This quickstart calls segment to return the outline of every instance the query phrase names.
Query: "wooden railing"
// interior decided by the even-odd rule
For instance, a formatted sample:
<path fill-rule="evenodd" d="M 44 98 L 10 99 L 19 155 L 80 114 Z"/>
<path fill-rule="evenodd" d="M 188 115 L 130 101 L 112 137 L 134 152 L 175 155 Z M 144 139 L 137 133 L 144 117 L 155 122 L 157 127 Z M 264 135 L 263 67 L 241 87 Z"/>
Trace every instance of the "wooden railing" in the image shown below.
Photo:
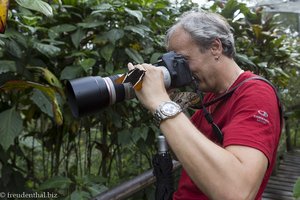
<path fill-rule="evenodd" d="M 152 184 L 156 182 L 156 178 L 153 174 L 153 170 L 151 169 L 139 175 L 134 178 L 119 185 L 100 194 L 92 198 L 92 200 L 120 200 L 125 199 L 130 197 L 137 192 L 142 190 L 148 187 Z M 173 172 L 181 167 L 180 163 L 177 161 L 173 161 Z"/>

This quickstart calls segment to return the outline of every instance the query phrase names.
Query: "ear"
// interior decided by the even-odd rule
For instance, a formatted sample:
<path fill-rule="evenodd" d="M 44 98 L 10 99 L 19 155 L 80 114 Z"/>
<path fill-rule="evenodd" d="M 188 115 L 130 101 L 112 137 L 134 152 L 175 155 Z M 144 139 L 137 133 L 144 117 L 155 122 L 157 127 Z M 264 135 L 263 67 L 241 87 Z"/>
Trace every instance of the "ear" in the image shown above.
<path fill-rule="evenodd" d="M 210 49 L 213 56 L 218 57 L 220 57 L 222 53 L 223 50 L 222 45 L 222 44 L 219 38 L 216 38 L 213 42 Z"/>

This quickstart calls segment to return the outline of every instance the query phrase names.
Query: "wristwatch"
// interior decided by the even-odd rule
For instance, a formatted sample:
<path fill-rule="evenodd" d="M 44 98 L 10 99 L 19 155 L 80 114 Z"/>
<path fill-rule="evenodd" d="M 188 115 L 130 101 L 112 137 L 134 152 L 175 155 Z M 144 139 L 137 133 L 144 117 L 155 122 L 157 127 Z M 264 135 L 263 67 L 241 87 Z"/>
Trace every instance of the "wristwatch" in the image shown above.
<path fill-rule="evenodd" d="M 182 110 L 181 107 L 176 103 L 172 101 L 166 101 L 159 105 L 159 106 L 155 111 L 153 115 L 154 115 L 154 119 L 157 125 L 159 126 L 162 121 L 167 119 L 175 117 L 178 114 L 183 111 Z"/>

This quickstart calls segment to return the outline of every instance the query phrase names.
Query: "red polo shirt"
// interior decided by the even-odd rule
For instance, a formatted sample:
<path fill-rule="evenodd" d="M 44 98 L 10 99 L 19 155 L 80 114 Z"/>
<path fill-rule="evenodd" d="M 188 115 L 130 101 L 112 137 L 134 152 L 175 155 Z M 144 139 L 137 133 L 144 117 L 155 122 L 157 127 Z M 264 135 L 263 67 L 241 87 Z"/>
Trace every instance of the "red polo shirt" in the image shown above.
<path fill-rule="evenodd" d="M 225 100 L 222 100 L 206 108 L 211 113 L 215 123 L 217 124 L 222 131 L 224 138 L 222 146 L 225 147 L 232 145 L 239 145 L 251 147 L 260 150 L 268 159 L 269 165 L 255 200 L 261 199 L 261 197 L 271 173 L 276 160 L 276 154 L 280 136 L 281 130 L 280 112 L 275 92 L 271 86 L 265 82 L 260 80 L 249 80 L 236 89 L 232 95 L 232 96 Z M 175 200 L 203 200 L 208 199 L 195 185 L 183 168 L 178 187 L 178 190 L 174 193 L 173 198 Z M 201 109 L 192 116 L 191 120 L 198 129 L 212 141 L 217 142 L 217 138 L 213 132 L 211 125 L 205 120 Z M 234 87 L 244 80 L 255 75 L 250 72 L 243 72 L 231 87 Z M 204 98 L 204 102 L 208 102 L 216 97 L 214 93 L 207 93 Z"/>

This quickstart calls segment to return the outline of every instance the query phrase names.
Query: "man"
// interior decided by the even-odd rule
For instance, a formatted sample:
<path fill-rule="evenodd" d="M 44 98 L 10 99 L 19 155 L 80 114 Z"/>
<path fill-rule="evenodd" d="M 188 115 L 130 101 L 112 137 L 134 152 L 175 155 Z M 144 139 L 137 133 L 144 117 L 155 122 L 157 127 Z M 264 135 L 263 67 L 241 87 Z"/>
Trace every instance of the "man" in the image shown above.
<path fill-rule="evenodd" d="M 149 64 L 143 64 L 134 66 L 129 62 L 128 69 L 136 67 L 146 71 L 144 76 L 142 89 L 136 92 L 137 97 L 144 106 L 156 116 L 168 112 L 160 122 L 160 128 L 183 167 L 178 189 L 173 195 L 173 199 L 191 200 L 196 199 L 214 199 L 218 200 L 235 199 L 239 200 L 248 199 L 260 199 L 272 171 L 276 157 L 276 152 L 280 136 L 281 128 L 280 110 L 274 89 L 266 81 L 252 79 L 242 83 L 245 80 L 256 75 L 248 71 L 244 72 L 233 59 L 235 52 L 233 35 L 230 31 L 230 27 L 223 17 L 216 14 L 203 11 L 199 12 L 190 12 L 182 16 L 177 23 L 170 28 L 166 38 L 168 50 L 173 51 L 185 57 L 192 73 L 197 82 L 199 90 L 206 93 L 203 102 L 206 103 L 226 93 L 232 88 L 236 88 L 231 96 L 206 107 L 207 111 L 212 115 L 214 123 L 218 125 L 223 134 L 223 141 L 219 141 L 211 125 L 205 118 L 203 109 L 197 111 L 190 120 L 170 99 L 164 86 L 162 70 Z"/>

